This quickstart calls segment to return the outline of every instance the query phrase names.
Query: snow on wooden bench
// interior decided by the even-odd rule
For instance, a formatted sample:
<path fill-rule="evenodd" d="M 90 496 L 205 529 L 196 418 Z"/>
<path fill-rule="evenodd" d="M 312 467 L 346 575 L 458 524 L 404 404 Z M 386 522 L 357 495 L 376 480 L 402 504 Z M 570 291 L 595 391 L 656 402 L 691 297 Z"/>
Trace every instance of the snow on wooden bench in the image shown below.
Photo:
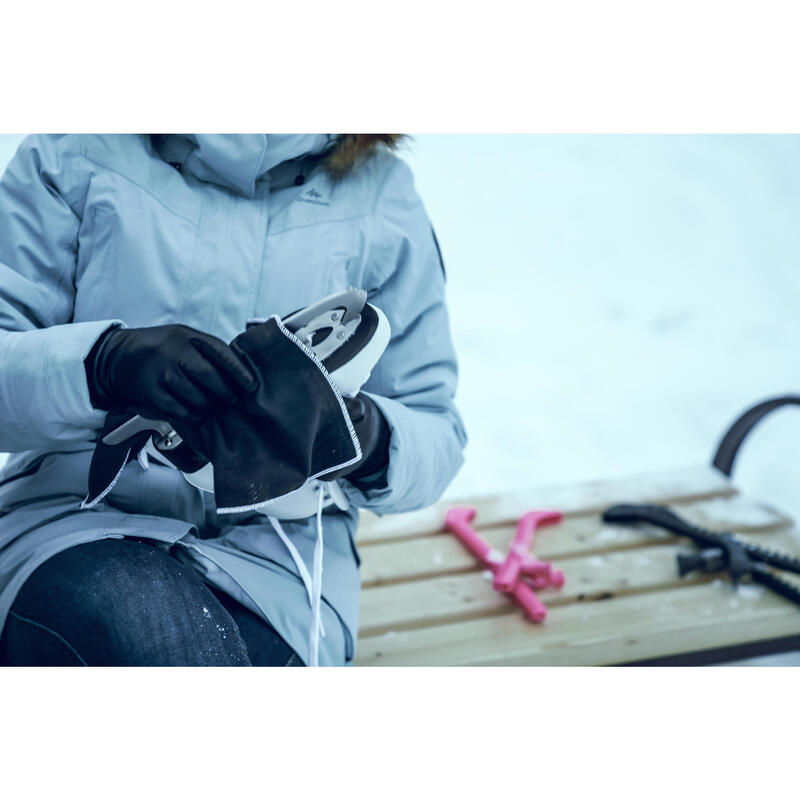
<path fill-rule="evenodd" d="M 692 544 L 666 534 L 604 524 L 599 517 L 604 508 L 620 501 L 668 504 L 688 520 L 715 530 L 734 530 L 762 544 L 800 555 L 800 536 L 788 516 L 740 494 L 725 477 L 708 467 L 622 480 L 538 489 L 444 503 L 418 512 L 381 518 L 363 513 L 358 539 L 362 562 L 363 585 L 356 665 L 580 665 L 649 662 L 702 663 L 716 658 L 799 646 L 800 608 L 758 586 L 744 585 L 735 593 L 728 581 L 712 575 L 694 575 L 682 579 L 677 576 L 676 553 L 694 549 Z M 532 553 L 564 571 L 567 583 L 561 591 L 545 590 L 539 594 L 550 610 L 545 623 L 532 625 L 508 598 L 494 591 L 482 568 L 454 537 L 443 529 L 444 512 L 450 505 L 473 505 L 478 511 L 474 525 L 493 546 L 505 553 L 513 536 L 517 518 L 534 508 L 564 511 L 564 523 L 538 530 Z"/>

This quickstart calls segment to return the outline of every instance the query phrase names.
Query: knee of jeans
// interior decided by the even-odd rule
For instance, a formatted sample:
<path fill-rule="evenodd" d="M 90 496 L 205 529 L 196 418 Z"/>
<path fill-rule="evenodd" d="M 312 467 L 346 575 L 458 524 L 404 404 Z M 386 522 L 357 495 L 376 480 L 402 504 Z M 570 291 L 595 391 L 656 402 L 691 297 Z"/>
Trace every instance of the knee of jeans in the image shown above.
<path fill-rule="evenodd" d="M 246 649 L 231 618 L 191 567 L 183 565 L 162 550 L 145 542 L 110 539 L 74 547 L 55 556 L 39 568 L 24 586 L 18 598 L 20 614 L 60 632 L 91 664 L 159 665 L 244 665 L 248 663 Z"/>
<path fill-rule="evenodd" d="M 47 581 L 52 599 L 63 605 L 64 609 L 84 619 L 113 621 L 117 618 L 163 613 L 176 604 L 183 605 L 193 593 L 200 597 L 204 587 L 198 576 L 189 568 L 180 564 L 154 545 L 129 539 L 106 539 L 75 547 L 59 554 L 44 565 L 46 574 L 39 577 Z"/>

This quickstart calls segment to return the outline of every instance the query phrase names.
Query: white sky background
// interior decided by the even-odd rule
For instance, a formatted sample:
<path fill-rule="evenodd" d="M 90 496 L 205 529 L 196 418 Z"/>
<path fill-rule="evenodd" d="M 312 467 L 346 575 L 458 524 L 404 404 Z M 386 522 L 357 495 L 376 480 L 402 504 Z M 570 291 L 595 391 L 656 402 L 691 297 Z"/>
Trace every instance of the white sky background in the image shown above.
<path fill-rule="evenodd" d="M 720 434 L 742 409 L 763 397 L 800 390 L 797 344 L 800 339 L 800 138 L 795 136 L 516 136 L 435 134 L 417 136 L 403 154 L 415 170 L 418 186 L 437 231 L 447 267 L 452 326 L 462 371 L 458 399 L 471 438 L 464 467 L 447 494 L 452 497 L 525 486 L 624 476 L 709 462 Z M 800 416 L 793 407 L 763 421 L 741 453 L 735 476 L 745 490 L 800 516 Z M 0 134 L 0 167 L 4 166 L 21 137 Z"/>

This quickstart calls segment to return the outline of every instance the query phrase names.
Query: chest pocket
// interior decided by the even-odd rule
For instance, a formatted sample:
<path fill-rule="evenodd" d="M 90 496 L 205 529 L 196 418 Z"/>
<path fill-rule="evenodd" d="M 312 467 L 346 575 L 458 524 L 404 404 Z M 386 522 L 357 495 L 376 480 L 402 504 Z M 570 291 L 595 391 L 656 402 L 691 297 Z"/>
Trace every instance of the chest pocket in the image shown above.
<path fill-rule="evenodd" d="M 150 325 L 178 321 L 191 273 L 197 234 L 197 224 L 188 209 L 174 210 L 149 191 L 121 175 L 108 171 L 100 174 L 93 179 L 80 232 L 74 321 L 116 318 L 124 320 L 129 326 Z"/>
<path fill-rule="evenodd" d="M 286 229 L 267 236 L 261 283 L 256 301 L 257 317 L 267 317 L 273 313 L 285 315 L 325 296 L 358 285 L 356 265 L 358 261 L 356 228 L 352 220 L 326 222 Z"/>

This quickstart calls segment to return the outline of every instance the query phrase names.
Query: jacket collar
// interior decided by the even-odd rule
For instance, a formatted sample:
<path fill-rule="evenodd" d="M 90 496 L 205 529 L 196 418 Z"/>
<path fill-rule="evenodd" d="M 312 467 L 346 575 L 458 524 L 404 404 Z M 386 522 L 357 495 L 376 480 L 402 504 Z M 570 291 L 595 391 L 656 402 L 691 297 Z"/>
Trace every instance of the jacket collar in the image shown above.
<path fill-rule="evenodd" d="M 280 164 L 306 155 L 320 153 L 333 144 L 335 136 L 327 134 L 176 134 L 157 137 L 157 149 L 161 157 L 166 161 L 180 165 L 181 171 L 189 172 L 198 179 L 224 186 L 244 196 L 251 197 L 255 195 L 257 182 L 265 177 L 269 171 Z"/>

